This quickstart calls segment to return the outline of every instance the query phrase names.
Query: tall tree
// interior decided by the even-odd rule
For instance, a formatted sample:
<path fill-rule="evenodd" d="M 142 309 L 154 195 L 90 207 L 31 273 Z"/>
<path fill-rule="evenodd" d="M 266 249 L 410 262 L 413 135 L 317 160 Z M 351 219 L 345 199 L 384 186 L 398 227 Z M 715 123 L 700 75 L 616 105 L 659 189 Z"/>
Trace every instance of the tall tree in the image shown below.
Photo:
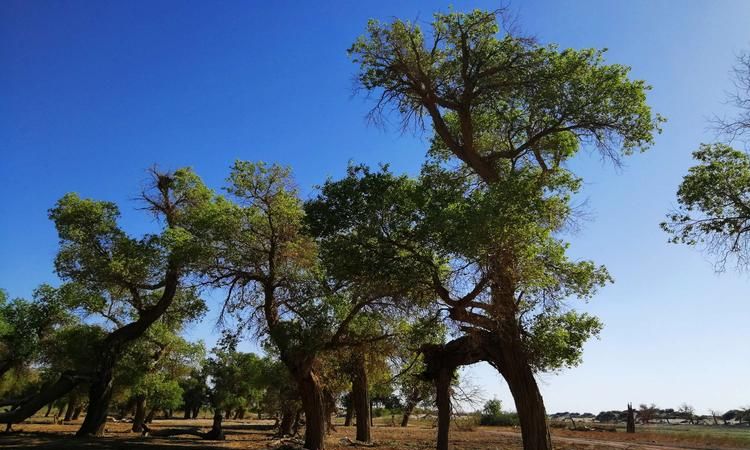
<path fill-rule="evenodd" d="M 67 283 L 63 288 L 67 290 L 73 306 L 108 318 L 114 325 L 98 344 L 94 370 L 74 370 L 63 374 L 57 382 L 49 386 L 13 412 L 0 414 L 0 422 L 13 423 L 25 419 L 45 404 L 64 395 L 84 380 L 90 382 L 88 411 L 78 435 L 102 435 L 111 397 L 113 376 L 116 365 L 128 345 L 143 335 L 150 326 L 169 311 L 176 299 L 183 298 L 178 304 L 191 308 L 202 302 L 193 290 L 183 288 L 182 283 L 189 276 L 195 262 L 206 254 L 201 248 L 221 206 L 214 195 L 190 169 L 180 169 L 171 174 L 152 171 L 152 183 L 142 197 L 148 211 L 152 213 L 162 227 L 159 233 L 135 237 L 128 236 L 118 225 L 119 210 L 114 203 L 81 198 L 76 194 L 66 194 L 49 213 L 55 223 L 60 239 L 60 249 L 55 260 L 56 272 Z"/>
<path fill-rule="evenodd" d="M 511 217 L 528 217 L 521 232 L 492 223 L 499 232 L 478 255 L 475 282 L 461 293 L 436 285 L 454 320 L 474 331 L 440 349 L 432 349 L 433 362 L 441 361 L 434 374 L 443 390 L 448 388 L 454 366 L 482 358 L 488 359 L 505 377 L 517 403 L 525 449 L 551 449 L 543 402 L 532 373 L 545 365 L 534 360 L 552 352 L 534 355 L 537 344 L 525 344 L 527 330 L 537 328 L 538 336 L 554 337 L 556 328 L 577 330 L 568 336 L 579 335 L 558 349 L 580 345 L 580 338 L 598 329 L 591 318 L 570 313 L 537 316 L 539 320 L 525 327 L 524 306 L 531 296 L 531 304 L 545 312 L 544 293 L 551 291 L 557 300 L 569 293 L 589 295 L 604 275 L 592 265 L 565 262 L 564 245 L 550 236 L 559 229 L 561 213 L 552 214 L 553 222 L 545 224 L 544 208 L 533 208 L 552 193 L 565 200 L 565 193 L 575 189 L 561 165 L 589 142 L 616 163 L 621 155 L 649 146 L 660 119 L 652 114 L 645 101 L 646 84 L 629 79 L 626 66 L 604 64 L 602 52 L 593 50 L 560 50 L 553 46 L 544 46 L 505 31 L 501 37 L 496 13 L 477 11 L 466 13 L 435 14 L 430 36 L 413 23 L 396 20 L 389 24 L 370 21 L 366 35 L 358 39 L 349 51 L 360 68 L 358 76 L 360 87 L 377 95 L 378 101 L 372 113 L 377 116 L 391 106 L 406 124 L 421 126 L 423 118 L 430 117 L 434 131 L 432 156 L 455 173 L 473 174 L 482 185 L 477 191 L 496 199 L 521 194 Z M 446 412 L 441 413 L 443 431 L 439 433 L 438 448 L 447 449 Z M 445 410 L 446 394 L 438 391 L 438 402 Z M 487 349 L 503 349 L 492 355 L 480 355 Z M 470 235 L 456 226 L 454 234 L 466 237 Z M 556 263 L 562 261 L 564 270 L 556 271 Z M 458 167 L 449 161 L 454 158 L 461 163 Z"/>
<path fill-rule="evenodd" d="M 231 171 L 229 192 L 236 204 L 235 210 L 228 219 L 225 235 L 215 240 L 215 261 L 205 269 L 208 278 L 217 286 L 226 286 L 228 290 L 224 311 L 236 319 L 241 328 L 253 327 L 267 337 L 297 384 L 305 414 L 305 449 L 319 450 L 325 447 L 326 419 L 329 409 L 320 372 L 320 358 L 323 353 L 360 343 L 349 332 L 350 326 L 360 314 L 379 308 L 394 298 L 394 290 L 386 287 L 376 292 L 351 288 L 326 272 L 328 268 L 319 260 L 315 240 L 305 232 L 304 212 L 288 169 L 280 166 L 238 161 Z"/>

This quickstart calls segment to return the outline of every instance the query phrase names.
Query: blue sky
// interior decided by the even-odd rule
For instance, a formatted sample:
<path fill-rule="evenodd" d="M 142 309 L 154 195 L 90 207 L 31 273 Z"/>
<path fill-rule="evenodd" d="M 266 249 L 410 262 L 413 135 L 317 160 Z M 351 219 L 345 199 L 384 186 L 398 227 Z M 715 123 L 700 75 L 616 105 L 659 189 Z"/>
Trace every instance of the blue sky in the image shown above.
<path fill-rule="evenodd" d="M 275 161 L 292 166 L 304 196 L 329 176 L 341 176 L 349 160 L 368 163 L 389 162 L 395 170 L 415 173 L 424 157 L 425 137 L 369 126 L 364 117 L 371 103 L 352 94 L 354 68 L 345 50 L 364 29 L 367 19 L 396 17 L 428 20 L 434 10 L 446 10 L 450 3 L 419 1 L 337 2 L 204 2 L 4 1 L 0 5 L 0 285 L 13 296 L 28 296 L 39 282 L 57 282 L 51 268 L 58 241 L 46 211 L 66 191 L 117 202 L 123 210 L 123 227 L 136 234 L 154 226 L 133 201 L 146 177 L 145 169 L 155 164 L 166 170 L 191 165 L 212 187 L 220 187 L 234 159 Z M 750 305 L 748 276 L 729 272 L 716 275 L 709 260 L 695 249 L 669 245 L 657 225 L 674 205 L 674 192 L 699 143 L 714 139 L 705 119 L 731 110 L 723 103 L 735 54 L 750 49 L 750 3 L 742 1 L 599 1 L 528 1 L 512 3 L 521 28 L 541 41 L 567 47 L 607 47 L 607 61 L 631 65 L 633 76 L 651 83 L 650 105 L 669 120 L 652 150 L 629 158 L 623 170 L 616 170 L 589 154 L 576 159 L 573 166 L 586 180 L 584 194 L 592 220 L 570 238 L 572 255 L 605 264 L 617 280 L 583 308 L 600 316 L 607 325 L 600 339 L 587 345 L 582 367 L 540 378 L 549 411 L 623 409 L 628 401 L 674 407 L 686 401 L 701 411 L 750 405 L 746 381 L 750 376 Z M 487 393 L 513 405 L 504 383 L 487 367 L 476 367 L 467 375 Z M 213 342 L 216 304 L 204 322 L 190 329 L 189 336 Z M 454 9 L 497 8 L 498 2 L 454 2 Z"/>

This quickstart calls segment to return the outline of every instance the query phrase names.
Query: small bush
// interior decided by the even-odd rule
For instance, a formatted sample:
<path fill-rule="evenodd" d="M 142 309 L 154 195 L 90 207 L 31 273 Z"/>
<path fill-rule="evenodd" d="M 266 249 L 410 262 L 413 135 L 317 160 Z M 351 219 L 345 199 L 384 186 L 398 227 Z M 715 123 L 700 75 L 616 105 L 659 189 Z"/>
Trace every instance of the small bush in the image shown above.
<path fill-rule="evenodd" d="M 489 426 L 515 426 L 519 425 L 518 417 L 516 413 L 502 412 L 498 412 L 493 414 L 482 414 L 480 420 L 480 425 Z"/>

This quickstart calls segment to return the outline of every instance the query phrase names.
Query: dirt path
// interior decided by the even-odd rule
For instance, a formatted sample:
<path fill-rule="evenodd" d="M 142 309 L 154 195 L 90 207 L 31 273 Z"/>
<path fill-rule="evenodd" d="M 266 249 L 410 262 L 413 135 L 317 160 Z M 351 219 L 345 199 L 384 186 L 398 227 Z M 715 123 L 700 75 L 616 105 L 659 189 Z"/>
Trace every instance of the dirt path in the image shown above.
<path fill-rule="evenodd" d="M 562 443 L 589 446 L 603 447 L 609 449 L 638 450 L 744 450 L 740 448 L 724 447 L 694 446 L 683 445 L 671 443 L 669 444 L 664 444 L 652 442 L 626 442 L 611 440 L 585 438 L 562 436 L 552 436 L 553 443 Z M 520 438 L 520 433 L 504 431 L 486 430 L 483 432 L 499 435 L 506 437 L 516 437 Z"/>

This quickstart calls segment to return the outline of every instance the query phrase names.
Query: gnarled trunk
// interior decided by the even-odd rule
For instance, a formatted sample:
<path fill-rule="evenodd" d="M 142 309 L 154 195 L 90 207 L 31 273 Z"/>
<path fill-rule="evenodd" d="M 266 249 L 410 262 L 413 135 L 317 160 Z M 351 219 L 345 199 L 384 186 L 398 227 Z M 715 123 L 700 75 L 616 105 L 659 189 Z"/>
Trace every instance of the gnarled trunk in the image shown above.
<path fill-rule="evenodd" d="M 319 378 L 314 372 L 311 371 L 305 374 L 298 374 L 297 381 L 305 415 L 305 439 L 304 448 L 308 450 L 325 450 L 325 421 L 326 407 L 322 387 Z"/>
<path fill-rule="evenodd" d="M 362 442 L 371 442 L 371 425 L 370 402 L 368 389 L 369 389 L 367 376 L 364 355 L 359 352 L 354 358 L 353 362 L 352 385 L 352 402 L 356 417 L 356 440 Z"/>
<path fill-rule="evenodd" d="M 99 436 L 103 435 L 110 402 L 112 394 L 112 386 L 114 370 L 117 358 L 118 351 L 114 350 L 107 352 L 106 356 L 101 360 L 96 377 L 91 384 L 89 391 L 89 402 L 86 415 L 84 421 L 76 434 L 77 437 L 90 436 Z"/>
<path fill-rule="evenodd" d="M 282 411 L 281 419 L 279 423 L 279 430 L 278 432 L 279 436 L 289 436 L 293 435 L 293 428 L 295 417 L 295 413 L 293 409 L 290 405 L 284 404 Z"/>
<path fill-rule="evenodd" d="M 133 419 L 132 432 L 142 432 L 146 414 L 145 403 L 145 396 L 138 396 L 136 400 L 136 407 L 135 414 Z"/>

